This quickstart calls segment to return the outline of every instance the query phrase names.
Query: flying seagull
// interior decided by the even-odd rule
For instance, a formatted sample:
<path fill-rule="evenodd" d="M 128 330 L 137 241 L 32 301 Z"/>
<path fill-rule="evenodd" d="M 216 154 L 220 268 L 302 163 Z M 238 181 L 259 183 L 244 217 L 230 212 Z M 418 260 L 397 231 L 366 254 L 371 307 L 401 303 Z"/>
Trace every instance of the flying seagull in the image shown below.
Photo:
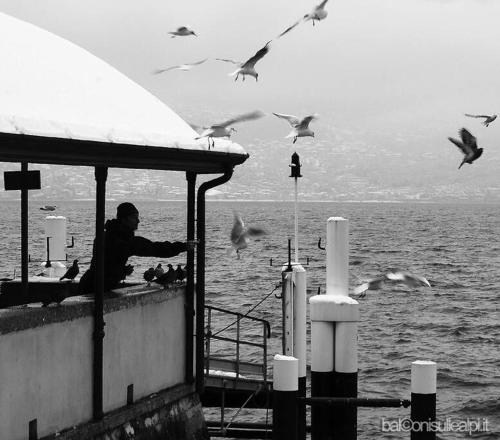
<path fill-rule="evenodd" d="M 255 64 L 260 60 L 268 53 L 270 49 L 270 45 L 271 41 L 268 41 L 264 47 L 260 49 L 250 58 L 244 62 L 240 62 L 229 59 L 216 58 L 216 60 L 232 63 L 238 65 L 238 69 L 228 75 L 232 76 L 236 75 L 235 80 L 236 82 L 241 73 L 244 82 L 246 74 L 255 78 L 256 81 L 258 81 L 258 74 L 255 69 Z"/>
<path fill-rule="evenodd" d="M 487 127 L 489 126 L 489 124 L 493 122 L 497 117 L 497 115 L 481 115 L 465 114 L 465 116 L 476 118 L 482 118 L 486 119 L 481 123 Z"/>
<path fill-rule="evenodd" d="M 283 36 L 292 30 L 296 27 L 301 23 L 307 21 L 312 20 L 313 25 L 315 25 L 315 21 L 321 21 L 327 17 L 328 13 L 325 9 L 326 4 L 328 0 L 323 0 L 320 4 L 316 5 L 310 13 L 306 14 L 299 20 L 282 32 L 277 38 L 279 38 Z"/>
<path fill-rule="evenodd" d="M 382 288 L 384 284 L 388 282 L 395 283 L 400 283 L 413 288 L 422 286 L 431 287 L 431 285 L 425 277 L 407 272 L 403 271 L 396 271 L 394 272 L 390 272 L 369 280 L 354 289 L 354 294 L 359 295 L 360 298 L 365 297 L 368 290 L 378 290 Z"/>
<path fill-rule="evenodd" d="M 312 120 L 317 119 L 317 115 L 310 115 L 305 117 L 300 121 L 296 116 L 277 113 L 272 113 L 276 116 L 280 118 L 288 121 L 292 128 L 292 131 L 284 138 L 293 138 L 293 143 L 295 143 L 298 137 L 302 137 L 309 136 L 314 137 L 314 132 L 309 128 L 309 124 Z"/>
<path fill-rule="evenodd" d="M 314 7 L 312 11 L 303 17 L 304 21 L 312 20 L 313 25 L 315 25 L 315 21 L 320 21 L 326 18 L 328 14 L 329 13 L 325 10 L 325 6 L 328 1 L 329 0 L 323 0 L 321 3 Z"/>
<path fill-rule="evenodd" d="M 476 139 L 466 128 L 462 128 L 459 133 L 461 137 L 461 141 L 450 137 L 447 138 L 453 143 L 463 152 L 464 156 L 463 160 L 458 168 L 459 170 L 465 162 L 471 164 L 483 154 L 483 148 L 478 148 L 477 145 Z"/>
<path fill-rule="evenodd" d="M 258 110 L 254 111 L 237 116 L 221 123 L 215 124 L 208 127 L 203 127 L 204 131 L 197 137 L 194 139 L 200 139 L 207 136 L 208 142 L 208 150 L 211 146 L 214 147 L 214 142 L 213 138 L 218 137 L 225 137 L 229 138 L 233 131 L 237 131 L 233 127 L 229 127 L 236 123 L 257 119 L 263 117 L 264 113 Z"/>
<path fill-rule="evenodd" d="M 162 69 L 157 69 L 153 71 L 153 74 L 160 74 L 169 71 L 177 69 L 178 70 L 188 71 L 192 69 L 193 67 L 201 64 L 207 61 L 209 59 L 207 58 L 204 59 L 196 62 L 177 65 Z"/>
<path fill-rule="evenodd" d="M 71 281 L 78 275 L 79 271 L 78 260 L 75 259 L 72 265 L 60 279 L 61 282 L 63 279 L 67 279 Z"/>
<path fill-rule="evenodd" d="M 240 257 L 239 251 L 248 247 L 248 244 L 251 238 L 258 236 L 264 235 L 267 233 L 264 229 L 256 227 L 246 227 L 240 215 L 236 212 L 234 212 L 234 223 L 230 235 L 231 244 L 236 252 L 238 260 Z"/>
<path fill-rule="evenodd" d="M 175 38 L 177 36 L 188 36 L 192 35 L 197 36 L 197 35 L 190 27 L 186 26 L 180 26 L 182 27 L 178 27 L 175 31 L 171 31 L 167 33 L 171 34 L 171 38 Z"/>

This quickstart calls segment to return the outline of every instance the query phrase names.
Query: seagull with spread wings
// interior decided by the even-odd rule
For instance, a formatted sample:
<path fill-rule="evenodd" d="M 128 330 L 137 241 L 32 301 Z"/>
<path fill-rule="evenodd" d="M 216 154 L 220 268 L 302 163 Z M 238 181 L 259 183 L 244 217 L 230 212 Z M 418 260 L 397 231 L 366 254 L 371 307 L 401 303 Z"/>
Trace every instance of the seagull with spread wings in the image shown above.
<path fill-rule="evenodd" d="M 202 64 L 208 60 L 208 58 L 195 62 L 177 65 L 166 68 L 161 69 L 157 69 L 153 71 L 153 74 L 160 74 L 169 71 L 177 69 L 178 70 L 188 71 L 192 69 L 195 66 Z"/>
<path fill-rule="evenodd" d="M 283 36 L 292 30 L 300 24 L 300 23 L 312 20 L 312 24 L 315 25 L 315 21 L 320 21 L 326 18 L 328 14 L 328 11 L 326 11 L 325 7 L 328 0 L 323 0 L 320 4 L 316 5 L 310 13 L 306 14 L 299 20 L 282 32 L 277 38 L 279 38 Z"/>
<path fill-rule="evenodd" d="M 292 131 L 284 138 L 293 138 L 293 143 L 295 143 L 298 137 L 304 137 L 309 136 L 314 137 L 314 132 L 309 128 L 309 124 L 312 120 L 317 119 L 317 115 L 311 115 L 307 116 L 300 120 L 295 116 L 291 115 L 276 113 L 272 113 L 276 116 L 280 118 L 288 121 L 292 128 Z"/>
<path fill-rule="evenodd" d="M 360 299 L 366 296 L 366 292 L 370 290 L 372 291 L 381 289 L 386 282 L 402 284 L 412 288 L 421 287 L 431 287 L 430 283 L 425 277 L 404 271 L 396 271 L 394 272 L 390 272 L 369 280 L 354 289 L 354 294 L 359 295 Z"/>
<path fill-rule="evenodd" d="M 489 124 L 493 122 L 497 117 L 497 115 L 496 114 L 492 115 L 481 115 L 465 114 L 465 116 L 476 118 L 482 118 L 486 119 L 481 123 L 487 127 L 489 126 Z"/>
<path fill-rule="evenodd" d="M 258 110 L 252 112 L 246 113 L 232 118 L 228 120 L 221 123 L 215 124 L 208 127 L 203 127 L 204 129 L 196 139 L 200 139 L 207 136 L 208 142 L 208 150 L 215 145 L 213 138 L 218 137 L 225 137 L 229 138 L 233 132 L 237 132 L 234 128 L 230 126 L 236 123 L 257 119 L 263 117 L 264 113 Z"/>
<path fill-rule="evenodd" d="M 459 133 L 462 141 L 449 137 L 447 138 L 460 149 L 464 155 L 464 159 L 463 160 L 458 168 L 459 169 L 466 163 L 471 164 L 483 154 L 483 148 L 478 148 L 477 145 L 476 139 L 466 128 L 462 128 Z"/>
<path fill-rule="evenodd" d="M 228 75 L 231 76 L 235 76 L 235 82 L 241 73 L 244 82 L 246 74 L 247 75 L 254 77 L 257 82 L 258 80 L 258 74 L 255 68 L 256 63 L 262 59 L 270 50 L 270 45 L 271 41 L 268 41 L 264 47 L 260 49 L 250 58 L 244 62 L 240 62 L 229 59 L 215 58 L 219 61 L 227 62 L 238 65 L 238 69 Z"/>
<path fill-rule="evenodd" d="M 264 229 L 257 227 L 246 227 L 240 215 L 236 212 L 234 212 L 234 223 L 230 235 L 231 244 L 233 248 L 236 252 L 237 258 L 240 259 L 240 251 L 247 248 L 250 238 L 265 235 L 266 231 Z"/>
<path fill-rule="evenodd" d="M 188 36 L 192 35 L 197 36 L 197 34 L 188 26 L 179 26 L 175 31 L 171 31 L 167 33 L 171 34 L 171 38 L 175 38 L 177 36 Z"/>

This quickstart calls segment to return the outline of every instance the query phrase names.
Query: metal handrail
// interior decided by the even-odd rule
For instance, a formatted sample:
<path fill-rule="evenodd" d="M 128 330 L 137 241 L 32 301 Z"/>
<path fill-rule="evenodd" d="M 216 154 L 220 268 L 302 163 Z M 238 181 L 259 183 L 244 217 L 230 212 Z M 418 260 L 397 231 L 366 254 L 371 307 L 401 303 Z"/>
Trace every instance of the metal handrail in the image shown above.
<path fill-rule="evenodd" d="M 270 325 L 268 321 L 260 318 L 258 318 L 237 312 L 232 311 L 225 309 L 220 308 L 218 307 L 205 305 L 205 309 L 212 310 L 220 311 L 221 312 L 242 318 L 246 318 L 255 321 L 263 322 L 267 331 L 267 337 L 270 338 L 271 332 Z"/>
<path fill-rule="evenodd" d="M 247 315 L 213 306 L 209 306 L 205 305 L 205 308 L 208 312 L 207 316 L 208 320 L 207 325 L 207 330 L 205 334 L 205 372 L 208 376 L 210 369 L 211 347 L 211 340 L 213 339 L 236 344 L 236 351 L 235 370 L 236 378 L 240 378 L 240 366 L 241 358 L 240 345 L 244 345 L 257 347 L 263 349 L 263 362 L 254 364 L 262 368 L 263 380 L 267 384 L 267 340 L 270 336 L 270 325 L 268 321 L 263 319 Z M 219 336 L 212 334 L 212 311 L 216 311 L 239 317 L 233 324 L 236 324 L 236 339 Z M 262 324 L 263 333 L 262 334 L 263 343 L 259 344 L 241 339 L 241 319 L 259 322 Z"/>

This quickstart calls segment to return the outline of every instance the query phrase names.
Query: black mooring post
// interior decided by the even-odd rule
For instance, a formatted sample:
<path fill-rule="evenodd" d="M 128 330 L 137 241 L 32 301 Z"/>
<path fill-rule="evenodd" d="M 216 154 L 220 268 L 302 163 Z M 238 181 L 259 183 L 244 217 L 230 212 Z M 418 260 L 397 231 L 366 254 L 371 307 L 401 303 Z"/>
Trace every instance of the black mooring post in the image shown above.
<path fill-rule="evenodd" d="M 330 411 L 330 415 L 333 425 L 335 438 L 340 438 L 344 440 L 357 440 L 357 407 L 353 405 L 349 406 L 345 405 Z M 332 374 L 332 395 L 341 398 L 357 398 L 358 372 L 341 372 L 335 371 L 330 374 Z"/>
<path fill-rule="evenodd" d="M 94 420 L 99 420 L 103 418 L 103 350 L 104 328 L 105 324 L 103 316 L 104 274 L 104 233 L 105 211 L 105 198 L 107 174 L 107 167 L 95 167 L 96 191 L 96 222 L 95 245 L 96 269 L 94 306 L 94 332 L 93 336 L 94 342 L 93 377 L 93 414 Z"/>
<path fill-rule="evenodd" d="M 186 289 L 185 318 L 186 322 L 185 329 L 186 334 L 185 373 L 185 382 L 192 383 L 194 379 L 193 371 L 194 341 L 194 318 L 195 314 L 194 307 L 194 250 L 188 250 L 187 254 L 186 271 Z M 187 241 L 194 240 L 195 234 L 195 195 L 196 173 L 190 172 L 186 172 L 187 186 Z"/>
<path fill-rule="evenodd" d="M 22 297 L 26 300 L 28 296 L 28 262 L 29 258 L 28 251 L 28 187 L 21 188 L 21 270 L 22 292 Z M 21 173 L 27 173 L 28 169 L 28 162 L 21 162 Z"/>

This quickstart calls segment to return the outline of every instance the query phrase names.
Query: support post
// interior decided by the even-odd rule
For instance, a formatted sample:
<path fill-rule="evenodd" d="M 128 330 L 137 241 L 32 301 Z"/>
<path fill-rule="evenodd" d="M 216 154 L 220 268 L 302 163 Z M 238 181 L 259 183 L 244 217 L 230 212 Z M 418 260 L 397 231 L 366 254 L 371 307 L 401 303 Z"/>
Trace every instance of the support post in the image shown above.
<path fill-rule="evenodd" d="M 195 314 L 194 307 L 194 264 L 195 254 L 194 250 L 188 250 L 187 254 L 186 269 L 186 306 L 185 313 L 186 327 L 185 325 L 186 339 L 185 368 L 185 382 L 192 383 L 194 379 L 193 370 L 194 346 L 194 318 Z M 187 241 L 194 240 L 195 236 L 195 195 L 196 173 L 190 172 L 186 172 L 187 186 Z"/>
<path fill-rule="evenodd" d="M 310 298 L 312 363 L 311 382 L 311 396 L 316 397 L 357 398 L 357 327 L 359 319 L 359 303 L 348 295 L 348 223 L 346 219 L 333 217 L 328 219 L 327 226 L 327 290 L 325 295 L 317 295 Z M 315 406 L 311 410 L 312 440 L 338 438 L 344 440 L 355 440 L 357 436 L 357 406 L 335 408 L 335 411 Z"/>
<path fill-rule="evenodd" d="M 298 394 L 298 359 L 290 356 L 276 355 L 275 354 L 273 368 L 273 440 L 297 440 Z"/>
<path fill-rule="evenodd" d="M 29 258 L 28 241 L 28 188 L 24 186 L 21 190 L 21 271 L 22 293 L 24 299 L 28 299 L 28 262 Z M 28 162 L 21 162 L 21 173 L 27 173 L 28 169 Z"/>
<path fill-rule="evenodd" d="M 101 420 L 103 417 L 103 350 L 104 328 L 105 324 L 103 315 L 104 275 L 104 234 L 105 212 L 105 198 L 107 174 L 107 167 L 95 167 L 96 191 L 96 224 L 95 245 L 96 271 L 94 305 L 94 332 L 93 336 L 94 340 L 93 385 L 93 414 L 94 420 Z"/>
<path fill-rule="evenodd" d="M 416 361 L 411 363 L 411 422 L 412 420 L 411 440 L 436 440 L 436 430 L 432 428 L 432 422 L 436 422 L 436 390 L 437 372 L 436 363 L 431 361 Z"/>
<path fill-rule="evenodd" d="M 198 245 L 196 256 L 197 267 L 196 274 L 196 358 L 195 362 L 196 368 L 195 374 L 196 376 L 196 390 L 199 395 L 203 394 L 204 390 L 204 319 L 205 297 L 205 195 L 208 190 L 229 181 L 233 173 L 233 169 L 228 169 L 222 176 L 206 182 L 202 183 L 198 189 L 197 202 L 197 220 L 196 229 Z"/>
<path fill-rule="evenodd" d="M 307 347 L 306 338 L 306 317 L 307 301 L 306 297 L 307 275 L 306 270 L 299 264 L 295 263 L 292 265 L 284 265 L 282 271 L 283 333 L 283 355 L 295 357 L 298 361 L 298 395 L 302 398 L 306 398 L 306 365 L 307 361 L 306 356 Z M 298 411 L 298 439 L 306 440 L 306 409 L 304 405 L 300 405 Z"/>

